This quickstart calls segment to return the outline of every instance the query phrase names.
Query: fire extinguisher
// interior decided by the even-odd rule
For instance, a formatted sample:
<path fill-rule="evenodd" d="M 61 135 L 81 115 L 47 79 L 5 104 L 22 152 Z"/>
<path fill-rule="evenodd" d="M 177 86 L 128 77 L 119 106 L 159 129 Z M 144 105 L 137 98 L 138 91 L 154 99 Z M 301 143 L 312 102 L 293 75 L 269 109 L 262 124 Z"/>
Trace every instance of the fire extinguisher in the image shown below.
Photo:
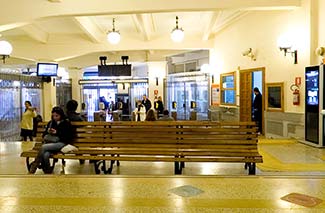
<path fill-rule="evenodd" d="M 299 105 L 300 103 L 300 93 L 299 88 L 298 86 L 294 84 L 293 86 L 292 84 L 290 88 L 293 92 L 293 105 Z"/>

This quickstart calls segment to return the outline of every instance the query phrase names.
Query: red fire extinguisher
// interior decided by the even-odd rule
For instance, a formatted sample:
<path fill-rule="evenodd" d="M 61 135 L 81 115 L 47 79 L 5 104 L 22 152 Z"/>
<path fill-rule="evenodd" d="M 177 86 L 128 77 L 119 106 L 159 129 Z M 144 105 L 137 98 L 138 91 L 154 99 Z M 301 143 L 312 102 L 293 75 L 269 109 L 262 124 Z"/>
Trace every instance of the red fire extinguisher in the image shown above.
<path fill-rule="evenodd" d="M 294 84 L 293 86 L 292 84 L 290 88 L 293 92 L 293 105 L 299 105 L 300 103 L 300 93 L 299 88 L 298 86 Z"/>

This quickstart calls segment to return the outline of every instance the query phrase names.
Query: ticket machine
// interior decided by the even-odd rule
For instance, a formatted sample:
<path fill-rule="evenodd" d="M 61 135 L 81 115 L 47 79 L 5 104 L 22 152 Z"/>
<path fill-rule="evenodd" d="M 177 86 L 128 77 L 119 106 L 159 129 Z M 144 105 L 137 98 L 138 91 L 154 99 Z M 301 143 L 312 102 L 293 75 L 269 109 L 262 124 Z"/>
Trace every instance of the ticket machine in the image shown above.
<path fill-rule="evenodd" d="M 313 66 L 305 68 L 305 83 L 306 87 L 305 92 L 305 142 L 311 145 L 319 147 L 325 147 L 324 132 L 324 119 L 325 115 L 324 92 L 324 64 L 319 66 Z"/>

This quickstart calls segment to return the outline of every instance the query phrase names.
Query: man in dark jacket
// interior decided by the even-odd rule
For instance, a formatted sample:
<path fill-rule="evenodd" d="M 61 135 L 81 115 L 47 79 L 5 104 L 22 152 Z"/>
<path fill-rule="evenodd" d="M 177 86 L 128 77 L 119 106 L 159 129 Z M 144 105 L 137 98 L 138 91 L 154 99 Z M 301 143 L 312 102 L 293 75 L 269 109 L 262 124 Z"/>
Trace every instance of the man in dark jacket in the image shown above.
<path fill-rule="evenodd" d="M 151 102 L 147 97 L 146 95 L 143 95 L 143 98 L 142 103 L 145 107 L 146 108 L 146 112 L 148 112 L 148 111 L 151 107 Z"/>
<path fill-rule="evenodd" d="M 74 100 L 69 100 L 66 105 L 67 114 L 67 118 L 71 121 L 83 121 L 83 119 L 80 115 L 80 114 L 76 112 L 76 110 L 78 106 L 78 102 Z"/>
<path fill-rule="evenodd" d="M 255 97 L 253 103 L 253 119 L 256 123 L 257 124 L 259 133 L 262 133 L 262 96 L 258 88 L 256 86 L 253 91 L 254 91 Z"/>

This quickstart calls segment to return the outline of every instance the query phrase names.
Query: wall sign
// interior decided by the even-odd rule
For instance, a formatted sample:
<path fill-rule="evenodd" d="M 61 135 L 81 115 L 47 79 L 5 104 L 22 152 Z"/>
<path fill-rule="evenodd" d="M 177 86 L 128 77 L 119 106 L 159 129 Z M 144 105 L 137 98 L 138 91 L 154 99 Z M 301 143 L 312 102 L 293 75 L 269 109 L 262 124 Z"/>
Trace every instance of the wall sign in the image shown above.
<path fill-rule="evenodd" d="M 211 97 L 212 95 L 211 99 L 212 105 L 217 106 L 220 104 L 220 88 L 219 84 L 212 84 L 211 87 Z"/>

